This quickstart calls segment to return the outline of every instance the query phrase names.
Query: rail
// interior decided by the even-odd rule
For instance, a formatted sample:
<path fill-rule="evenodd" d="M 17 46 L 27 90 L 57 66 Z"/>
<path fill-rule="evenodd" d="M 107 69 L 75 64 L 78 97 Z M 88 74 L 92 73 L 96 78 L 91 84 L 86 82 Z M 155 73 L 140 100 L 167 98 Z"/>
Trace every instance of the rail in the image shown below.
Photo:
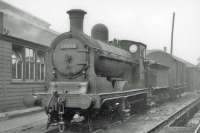
<path fill-rule="evenodd" d="M 171 116 L 165 120 L 160 123 L 159 124 L 148 131 L 146 132 L 149 133 L 154 133 L 158 132 L 164 128 L 164 127 L 168 127 L 173 123 L 179 118 L 189 111 L 191 109 L 199 104 L 200 104 L 200 98 L 198 98 L 192 102 L 188 105 L 184 107 L 178 111 L 176 112 Z M 197 131 L 199 129 L 198 127 Z"/>
<path fill-rule="evenodd" d="M 195 133 L 200 133 L 200 121 L 196 128 L 194 132 Z"/>

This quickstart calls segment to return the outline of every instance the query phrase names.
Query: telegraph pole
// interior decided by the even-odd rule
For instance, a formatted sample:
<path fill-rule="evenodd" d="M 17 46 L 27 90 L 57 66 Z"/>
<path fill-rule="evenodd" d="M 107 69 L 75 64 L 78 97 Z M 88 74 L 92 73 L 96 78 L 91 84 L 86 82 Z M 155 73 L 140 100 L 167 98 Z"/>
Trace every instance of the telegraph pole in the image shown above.
<path fill-rule="evenodd" d="M 175 12 L 173 12 L 172 24 L 171 37 L 171 46 L 170 53 L 172 56 L 173 52 L 173 40 L 174 28 L 175 14 Z"/>

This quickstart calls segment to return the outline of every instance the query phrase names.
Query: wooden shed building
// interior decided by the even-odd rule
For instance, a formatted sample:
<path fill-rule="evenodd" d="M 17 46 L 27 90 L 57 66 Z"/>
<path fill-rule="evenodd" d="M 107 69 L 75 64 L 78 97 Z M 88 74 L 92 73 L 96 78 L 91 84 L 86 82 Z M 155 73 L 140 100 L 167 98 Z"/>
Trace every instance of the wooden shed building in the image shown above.
<path fill-rule="evenodd" d="M 46 52 L 49 46 L 51 41 L 57 36 L 57 33 L 49 28 L 50 26 L 48 23 L 32 15 L 27 13 L 4 2 L 0 0 L 0 112 L 16 109 L 23 108 L 23 96 L 31 93 L 45 90 L 46 66 Z"/>

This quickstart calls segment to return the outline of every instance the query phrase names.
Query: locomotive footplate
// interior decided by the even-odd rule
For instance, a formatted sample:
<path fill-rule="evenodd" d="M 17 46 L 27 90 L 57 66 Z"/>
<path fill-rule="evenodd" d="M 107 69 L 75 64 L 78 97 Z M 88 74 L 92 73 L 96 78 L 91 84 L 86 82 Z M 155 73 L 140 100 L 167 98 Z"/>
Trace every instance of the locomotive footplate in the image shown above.
<path fill-rule="evenodd" d="M 93 107 L 97 109 L 100 108 L 103 103 L 110 100 L 119 99 L 123 98 L 128 99 L 134 96 L 135 97 L 139 96 L 140 95 L 145 95 L 147 94 L 149 90 L 146 88 L 142 89 L 136 89 L 127 91 L 123 91 L 108 93 L 90 94 L 70 94 L 72 93 L 62 94 L 57 93 L 58 97 L 62 95 L 63 96 L 65 97 L 65 107 L 69 108 L 73 108 L 88 109 L 92 104 L 93 106 Z M 53 94 L 47 93 L 45 94 L 41 94 L 43 98 L 44 97 L 49 97 Z M 36 95 L 40 95 L 39 93 Z"/>
<path fill-rule="evenodd" d="M 100 108 L 102 105 L 104 103 L 108 101 L 110 101 L 118 99 L 128 99 L 132 102 L 134 102 L 135 100 L 135 102 L 140 99 L 144 99 L 143 98 L 145 99 L 147 94 L 149 91 L 149 89 L 145 88 L 141 89 L 136 89 L 125 91 L 121 91 L 109 93 L 101 93 L 94 95 L 93 94 L 93 98 L 97 99 L 95 101 L 96 103 L 94 104 L 96 108 Z M 141 98 L 137 97 L 139 96 L 143 96 Z M 130 99 L 133 98 L 135 99 Z"/>
<path fill-rule="evenodd" d="M 139 98 L 136 98 L 140 95 L 146 95 L 148 93 L 148 89 L 146 88 L 144 89 L 138 89 L 127 91 L 116 92 L 108 93 L 90 94 L 69 94 L 71 93 L 65 94 L 57 94 L 57 97 L 60 97 L 61 95 L 65 98 L 65 102 L 64 107 L 67 108 L 73 108 L 88 109 L 92 104 L 93 106 L 95 109 L 101 108 L 102 104 L 108 101 L 110 101 L 118 99 L 130 99 L 131 97 L 135 97 L 136 99 L 131 102 L 134 102 L 139 100 Z M 46 93 L 47 97 L 49 97 L 49 95 L 53 95 Z M 145 98 L 144 96 L 142 99 Z M 42 94 L 43 96 L 45 95 L 43 94 Z M 51 104 L 53 104 L 52 102 Z"/>

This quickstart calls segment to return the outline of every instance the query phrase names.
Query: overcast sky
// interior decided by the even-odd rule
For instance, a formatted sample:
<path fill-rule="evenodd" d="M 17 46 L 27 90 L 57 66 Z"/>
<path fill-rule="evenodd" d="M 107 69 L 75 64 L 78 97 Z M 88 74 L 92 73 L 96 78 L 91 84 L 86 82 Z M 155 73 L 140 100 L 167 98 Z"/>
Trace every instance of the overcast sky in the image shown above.
<path fill-rule="evenodd" d="M 110 40 L 114 38 L 121 39 L 128 39 L 136 41 L 140 41 L 147 44 L 148 49 L 163 49 L 164 46 L 167 46 L 168 52 L 170 51 L 170 36 L 171 32 L 172 14 L 174 10 L 176 14 L 175 22 L 174 43 L 174 55 L 178 56 L 195 64 L 197 63 L 197 58 L 200 57 L 200 0 L 3 0 L 34 15 L 45 20 L 51 24 L 53 29 L 59 32 L 65 32 L 69 30 L 69 21 L 67 16 L 66 11 L 73 8 L 79 8 L 83 9 L 88 12 L 85 17 L 84 24 L 84 31 L 90 35 L 91 27 L 97 23 L 104 23 L 109 29 L 110 36 L 109 38 Z"/>

